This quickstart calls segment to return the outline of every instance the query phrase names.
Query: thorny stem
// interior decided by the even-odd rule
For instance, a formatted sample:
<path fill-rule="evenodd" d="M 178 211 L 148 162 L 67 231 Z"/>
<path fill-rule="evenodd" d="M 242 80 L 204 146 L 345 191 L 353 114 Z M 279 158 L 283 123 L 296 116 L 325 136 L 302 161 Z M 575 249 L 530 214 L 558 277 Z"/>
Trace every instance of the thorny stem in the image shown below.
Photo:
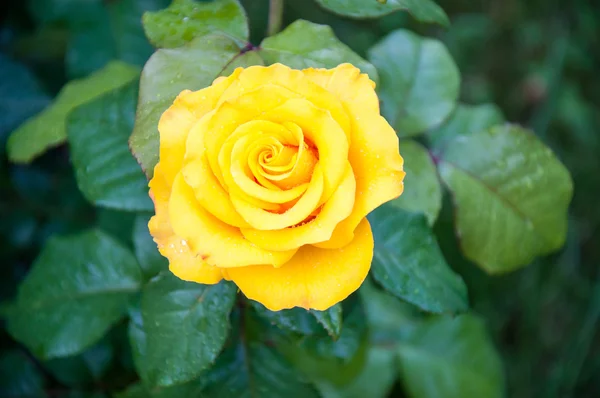
<path fill-rule="evenodd" d="M 283 10 L 284 7 L 283 2 L 285 0 L 270 0 L 268 20 L 268 28 L 267 35 L 271 36 L 279 32 L 282 24 Z"/>

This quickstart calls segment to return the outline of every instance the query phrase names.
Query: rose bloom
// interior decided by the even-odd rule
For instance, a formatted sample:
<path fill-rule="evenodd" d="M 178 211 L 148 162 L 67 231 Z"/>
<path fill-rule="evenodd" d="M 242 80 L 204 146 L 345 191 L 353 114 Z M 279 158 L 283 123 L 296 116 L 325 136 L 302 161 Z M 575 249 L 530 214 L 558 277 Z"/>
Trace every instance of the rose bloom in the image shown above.
<path fill-rule="evenodd" d="M 230 76 L 217 78 L 210 87 L 197 91 L 183 90 L 161 117 L 158 128 L 160 133 L 160 158 L 149 185 L 156 212 L 150 221 L 149 228 L 161 254 L 168 258 L 171 272 L 183 280 L 213 285 L 223 279 L 233 281 L 246 296 L 275 311 L 295 307 L 324 310 L 341 301 L 358 288 L 367 276 L 372 261 L 374 244 L 367 214 L 381 204 L 399 196 L 403 190 L 404 170 L 395 132 L 381 115 L 374 82 L 352 65 L 343 64 L 333 69 L 294 70 L 280 64 L 236 69 Z"/>

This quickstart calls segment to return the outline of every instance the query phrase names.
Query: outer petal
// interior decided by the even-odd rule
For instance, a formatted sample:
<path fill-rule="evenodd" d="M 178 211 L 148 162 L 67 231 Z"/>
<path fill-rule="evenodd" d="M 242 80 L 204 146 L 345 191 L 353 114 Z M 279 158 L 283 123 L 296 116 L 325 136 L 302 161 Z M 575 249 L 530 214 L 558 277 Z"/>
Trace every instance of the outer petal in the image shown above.
<path fill-rule="evenodd" d="M 176 234 L 186 240 L 193 251 L 205 260 L 208 264 L 220 267 L 241 267 L 253 264 L 269 264 L 275 266 L 279 266 L 287 262 L 294 254 L 296 250 L 273 252 L 260 248 L 246 240 L 242 235 L 239 229 L 226 224 L 216 218 L 207 211 L 196 201 L 193 190 L 185 181 L 181 173 L 174 180 L 172 193 L 169 203 L 169 214 L 173 228 Z"/>
<path fill-rule="evenodd" d="M 187 136 L 190 129 L 202 116 L 212 110 L 223 93 L 238 76 L 241 70 L 237 70 L 227 78 L 222 79 L 210 86 L 195 92 L 185 90 L 176 98 L 174 102 L 162 115 L 159 121 L 158 128 L 160 135 L 160 147 L 159 151 L 160 161 L 166 183 L 170 187 L 176 174 L 181 168 L 185 152 Z"/>
<path fill-rule="evenodd" d="M 373 238 L 368 220 L 364 219 L 355 230 L 355 239 L 343 249 L 326 250 L 310 246 L 302 247 L 289 262 L 279 268 L 264 265 L 260 265 L 228 269 L 223 271 L 226 278 L 232 280 L 248 298 L 258 301 L 273 311 L 291 308 L 298 306 L 308 309 L 324 310 L 341 301 L 358 289 L 368 274 L 373 256 Z"/>
<path fill-rule="evenodd" d="M 349 217 L 338 225 L 330 241 L 316 245 L 325 248 L 335 248 L 343 246 L 352 240 L 353 230 L 368 213 L 380 205 L 399 196 L 403 190 L 403 160 L 399 153 L 398 139 L 394 130 L 380 114 L 379 102 L 374 90 L 374 83 L 351 64 L 343 64 L 332 70 L 320 69 L 308 69 L 304 71 L 306 76 L 340 98 L 351 120 L 351 143 L 348 156 L 356 177 L 356 195 L 355 206 Z"/>
<path fill-rule="evenodd" d="M 219 282 L 222 278 L 221 270 L 207 264 L 199 257 L 192 253 L 186 241 L 175 235 L 171 227 L 168 217 L 167 201 L 170 193 L 160 167 L 156 167 L 154 177 L 150 185 L 151 189 L 150 193 L 154 200 L 156 209 L 156 215 L 152 217 L 149 223 L 149 228 L 150 232 L 158 246 L 160 253 L 168 258 L 170 271 L 183 280 L 206 284 L 214 284 Z"/>
<path fill-rule="evenodd" d="M 268 67 L 256 66 L 245 68 L 239 75 L 235 82 L 230 85 L 221 98 L 220 103 L 239 96 L 247 92 L 258 89 L 266 85 L 271 85 L 283 87 L 296 94 L 298 98 L 303 98 L 314 104 L 317 108 L 327 109 L 331 115 L 347 134 L 349 133 L 350 125 L 348 117 L 337 95 L 331 93 L 318 84 L 305 77 L 303 71 L 295 70 L 281 64 L 277 63 Z"/>

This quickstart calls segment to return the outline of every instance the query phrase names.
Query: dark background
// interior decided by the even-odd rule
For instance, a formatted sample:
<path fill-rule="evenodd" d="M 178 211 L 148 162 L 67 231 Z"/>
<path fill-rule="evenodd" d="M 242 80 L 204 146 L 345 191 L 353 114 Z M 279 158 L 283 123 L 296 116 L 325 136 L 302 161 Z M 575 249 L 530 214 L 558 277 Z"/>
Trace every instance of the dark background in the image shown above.
<path fill-rule="evenodd" d="M 438 0 L 453 23 L 448 30 L 415 22 L 401 12 L 373 21 L 355 21 L 334 17 L 308 0 L 287 0 L 284 16 L 286 24 L 298 18 L 332 25 L 339 38 L 364 57 L 368 48 L 393 29 L 404 27 L 445 41 L 462 73 L 461 101 L 470 104 L 489 102 L 498 104 L 508 120 L 528 126 L 554 150 L 570 171 L 576 186 L 570 213 L 570 227 L 566 244 L 560 252 L 538 260 L 522 270 L 500 277 L 489 277 L 457 253 L 452 231 L 452 211 L 447 200 L 435 229 L 449 264 L 460 271 L 468 284 L 471 304 L 485 319 L 506 367 L 509 397 L 600 397 L 600 340 L 597 332 L 600 315 L 600 228 L 600 5 L 592 1 L 497 0 Z M 134 217 L 125 213 L 92 208 L 78 191 L 69 161 L 68 147 L 57 147 L 28 165 L 8 164 L 5 152 L 6 137 L 24 120 L 44 107 L 73 74 L 65 66 L 65 59 L 73 49 L 71 39 L 81 29 L 86 29 L 83 14 L 55 12 L 54 4 L 75 3 L 79 0 L 48 0 L 4 1 L 0 4 L 0 210 L 0 303 L 10 299 L 48 236 L 80 230 L 94 223 L 128 241 Z M 55 361 L 52 366 L 22 359 L 29 355 L 0 328 L 0 392 L 7 379 L 34 386 L 39 373 L 44 375 L 50 396 L 80 396 L 68 392 L 73 373 L 87 372 L 80 389 L 100 393 L 126 385 L 134 378 L 123 325 L 119 326 L 103 341 L 80 359 L 84 364 Z M 258 44 L 266 32 L 267 0 L 243 0 L 250 18 L 252 42 Z"/>

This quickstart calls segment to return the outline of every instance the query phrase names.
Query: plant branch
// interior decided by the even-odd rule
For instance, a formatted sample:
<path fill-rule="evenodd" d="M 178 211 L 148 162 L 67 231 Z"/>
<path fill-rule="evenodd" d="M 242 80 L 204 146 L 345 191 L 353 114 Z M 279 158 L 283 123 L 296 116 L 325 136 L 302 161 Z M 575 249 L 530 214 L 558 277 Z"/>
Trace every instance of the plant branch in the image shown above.
<path fill-rule="evenodd" d="M 283 0 L 270 0 L 269 3 L 268 28 L 267 35 L 271 36 L 279 32 L 282 24 L 283 11 L 284 7 Z"/>

